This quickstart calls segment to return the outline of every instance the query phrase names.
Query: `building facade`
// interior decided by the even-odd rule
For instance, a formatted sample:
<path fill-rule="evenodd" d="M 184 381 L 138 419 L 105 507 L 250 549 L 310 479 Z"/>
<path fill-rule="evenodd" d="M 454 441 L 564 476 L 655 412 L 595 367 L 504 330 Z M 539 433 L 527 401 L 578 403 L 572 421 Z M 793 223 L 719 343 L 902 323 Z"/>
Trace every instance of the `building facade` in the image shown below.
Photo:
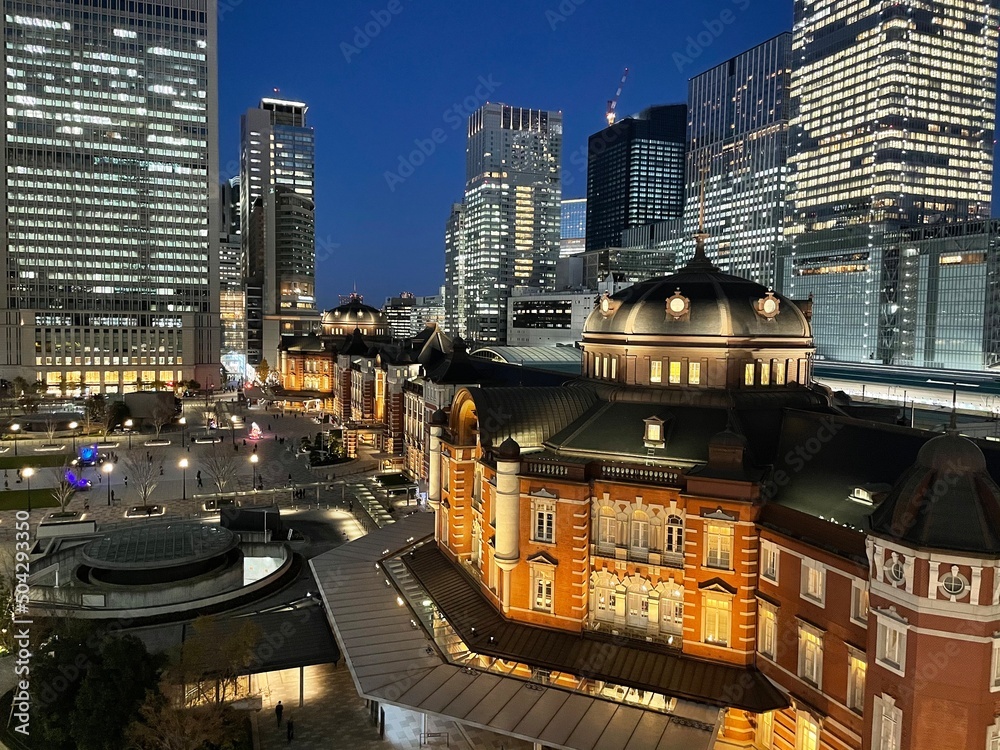
<path fill-rule="evenodd" d="M 403 339 L 415 336 L 431 324 L 445 325 L 445 307 L 443 288 L 442 293 L 437 295 L 417 296 L 409 292 L 403 292 L 397 297 L 388 298 L 381 309 L 388 321 L 393 338 Z"/>
<path fill-rule="evenodd" d="M 694 253 L 694 235 L 701 225 L 708 234 L 706 251 L 711 259 L 725 271 L 768 285 L 775 284 L 775 260 L 783 235 L 787 172 L 788 122 L 792 43 L 792 33 L 783 33 L 689 80 L 688 85 L 688 115 L 684 236 L 688 238 L 681 263 Z"/>
<path fill-rule="evenodd" d="M 464 281 L 466 269 L 465 234 L 465 206 L 461 203 L 454 203 L 452 207 L 445 227 L 445 255 L 444 282 L 445 325 L 446 329 L 464 337 L 468 335 L 467 322 L 468 314 L 467 290 Z"/>
<path fill-rule="evenodd" d="M 446 264 L 453 264 L 446 272 L 450 296 L 453 284 L 464 288 L 456 296 L 456 302 L 464 301 L 465 315 L 454 330 L 478 342 L 504 342 L 506 334 L 506 299 L 515 287 L 551 289 L 555 281 L 555 263 L 559 256 L 561 196 L 560 167 L 562 144 L 562 113 L 487 103 L 470 116 L 468 125 L 466 186 L 461 223 L 463 236 L 461 245 L 446 249 Z M 449 234 L 457 215 L 453 213 L 449 223 Z"/>
<path fill-rule="evenodd" d="M 66 394 L 129 392 L 158 381 L 175 385 L 193 378 L 207 385 L 217 381 L 220 344 L 217 187 L 212 179 L 218 160 L 216 6 L 210 2 L 187 0 L 113 4 L 85 1 L 8 3 L 5 30 L 8 83 L 3 92 L 6 116 L 0 254 L 6 278 L 0 302 L 0 376 L 9 379 L 20 376 Z"/>
<path fill-rule="evenodd" d="M 588 141 L 586 250 L 590 251 L 621 246 L 623 232 L 630 228 L 681 217 L 684 206 L 684 186 L 685 134 L 687 127 L 687 109 L 684 104 L 650 107 L 634 117 L 626 118 L 591 136 Z"/>
<path fill-rule="evenodd" d="M 586 249 L 586 198 L 562 199 L 561 209 L 560 258 L 570 257 Z"/>
<path fill-rule="evenodd" d="M 242 241 L 239 208 L 240 181 L 238 176 L 220 184 L 221 227 L 219 237 L 220 315 L 222 331 L 221 338 L 221 362 L 224 369 L 233 376 L 247 377 L 246 362 L 247 336 L 246 329 L 246 297 L 244 288 L 242 268 Z"/>
<path fill-rule="evenodd" d="M 265 97 L 256 108 L 249 109 L 241 118 L 241 173 L 240 214 L 242 231 L 244 278 L 247 289 L 247 306 L 260 309 L 248 318 L 248 361 L 252 366 L 275 354 L 281 337 L 307 334 L 318 328 L 319 316 L 315 296 L 315 130 L 307 124 L 307 105 L 301 102 Z"/>
<path fill-rule="evenodd" d="M 436 606 L 436 621 L 457 633 L 451 649 L 470 669 L 516 675 L 556 688 L 670 715 L 694 704 L 718 710 L 718 724 L 695 724 L 683 747 L 797 750 L 991 750 L 1000 740 L 1000 722 L 993 694 L 1000 682 L 996 575 L 1000 575 L 1000 541 L 993 518 L 1000 518 L 1000 452 L 952 433 L 936 436 L 896 425 L 895 414 L 854 416 L 855 405 L 812 383 L 811 308 L 712 267 L 701 251 L 675 275 L 646 282 L 604 300 L 589 318 L 584 336 L 584 378 L 560 388 L 460 388 L 450 409 L 432 417 L 429 500 L 436 509 L 435 543 L 409 554 L 408 566 Z M 496 617 L 455 607 L 466 593 L 487 598 Z M 460 566 L 468 575 L 449 575 L 447 566 Z"/>

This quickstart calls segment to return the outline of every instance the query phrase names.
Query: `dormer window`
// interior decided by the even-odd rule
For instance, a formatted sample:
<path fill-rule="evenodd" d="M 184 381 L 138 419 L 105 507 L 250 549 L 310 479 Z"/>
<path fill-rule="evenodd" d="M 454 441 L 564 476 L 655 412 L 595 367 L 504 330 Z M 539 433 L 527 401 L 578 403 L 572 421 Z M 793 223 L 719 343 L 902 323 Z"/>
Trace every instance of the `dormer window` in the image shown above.
<path fill-rule="evenodd" d="M 644 420 L 645 429 L 644 430 L 644 442 L 647 447 L 664 447 L 663 429 L 664 421 L 658 417 L 651 417 Z"/>

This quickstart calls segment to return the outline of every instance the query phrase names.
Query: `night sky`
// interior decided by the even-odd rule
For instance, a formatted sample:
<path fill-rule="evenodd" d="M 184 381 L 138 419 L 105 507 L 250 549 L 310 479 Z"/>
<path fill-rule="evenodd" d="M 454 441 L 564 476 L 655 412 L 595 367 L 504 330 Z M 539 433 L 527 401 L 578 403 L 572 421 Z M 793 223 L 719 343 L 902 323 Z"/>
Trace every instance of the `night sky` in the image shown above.
<path fill-rule="evenodd" d="M 464 184 L 465 119 L 475 106 L 487 100 L 564 112 L 563 196 L 585 196 L 585 146 L 587 137 L 604 126 L 604 112 L 626 66 L 632 69 L 617 110 L 622 117 L 654 104 L 686 101 L 686 79 L 791 27 L 792 0 L 700 0 L 696 2 L 615 2 L 604 0 L 502 0 L 493 3 L 415 0 L 219 0 L 220 142 L 222 177 L 238 174 L 239 115 L 278 87 L 280 95 L 309 103 L 309 122 L 316 130 L 317 284 L 319 303 L 326 309 L 355 286 L 375 306 L 401 291 L 434 295 L 443 279 L 443 231 L 451 203 L 461 201 Z M 402 163 L 417 147 L 418 140 L 430 154 L 411 173 Z"/>

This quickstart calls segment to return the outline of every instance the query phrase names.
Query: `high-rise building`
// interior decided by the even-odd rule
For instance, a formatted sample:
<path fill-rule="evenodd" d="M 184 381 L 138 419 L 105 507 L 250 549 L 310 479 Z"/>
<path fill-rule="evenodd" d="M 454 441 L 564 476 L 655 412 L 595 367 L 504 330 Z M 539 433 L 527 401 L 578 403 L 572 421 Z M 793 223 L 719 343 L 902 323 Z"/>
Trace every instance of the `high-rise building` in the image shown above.
<path fill-rule="evenodd" d="M 575 198 L 573 199 L 564 199 L 561 203 L 561 220 L 560 259 L 582 252 L 586 249 L 586 214 L 587 198 Z"/>
<path fill-rule="evenodd" d="M 242 116 L 240 217 L 243 230 L 243 270 L 250 310 L 252 297 L 260 314 L 248 315 L 248 361 L 253 366 L 269 356 L 273 359 L 282 335 L 296 336 L 315 331 L 320 322 L 315 297 L 314 132 L 306 122 L 306 103 L 274 98 L 263 98 L 257 108 L 250 109 Z"/>
<path fill-rule="evenodd" d="M 382 312 L 388 322 L 391 335 L 394 339 L 407 339 L 418 334 L 431 323 L 444 325 L 444 294 L 424 296 L 417 296 L 410 292 L 401 292 L 399 296 L 387 298 L 382 308 Z"/>
<path fill-rule="evenodd" d="M 627 118 L 591 136 L 588 143 L 586 250 L 595 250 L 621 246 L 623 232 L 627 229 L 681 216 L 684 208 L 684 170 L 687 109 L 683 104 L 650 107 L 634 117 Z"/>
<path fill-rule="evenodd" d="M 445 323 L 446 330 L 452 335 L 467 336 L 467 318 L 468 308 L 466 294 L 465 276 L 466 266 L 465 241 L 465 206 L 461 203 L 454 203 L 446 223 L 445 234 L 445 280 L 444 289 Z"/>
<path fill-rule="evenodd" d="M 694 254 L 694 236 L 700 228 L 703 207 L 707 254 L 723 270 L 768 286 L 774 284 L 775 259 L 783 234 L 787 169 L 789 85 L 791 73 L 792 33 L 782 33 L 689 80 L 686 195 L 684 222 L 684 249 L 681 264 Z"/>
<path fill-rule="evenodd" d="M 791 80 L 790 201 L 789 234 L 887 221 L 906 227 L 990 218 L 997 81 L 997 31 L 1000 18 L 997 1 L 929 0 L 919 3 L 873 3 L 868 0 L 796 0 L 794 7 L 794 67 Z"/>
<path fill-rule="evenodd" d="M 236 176 L 220 184 L 220 205 L 221 217 L 219 239 L 220 310 L 221 328 L 221 361 L 224 369 L 232 375 L 246 375 L 246 300 L 242 270 L 242 241 L 240 221 L 240 178 Z"/>
<path fill-rule="evenodd" d="M 553 288 L 560 241 L 562 113 L 487 103 L 470 116 L 468 126 L 466 185 L 464 205 L 464 275 L 446 274 L 464 284 L 466 336 L 480 343 L 502 343 L 505 339 L 507 298 L 514 287 Z"/>
<path fill-rule="evenodd" d="M 205 0 L 151 0 L 146 3 L 40 2 L 5 3 L 5 141 L 1 207 L 4 232 L 0 250 L 5 282 L 0 288 L 0 377 L 43 381 L 52 391 L 126 393 L 157 382 L 171 384 L 194 378 L 205 385 L 218 382 L 219 321 L 217 184 L 216 4 Z"/>

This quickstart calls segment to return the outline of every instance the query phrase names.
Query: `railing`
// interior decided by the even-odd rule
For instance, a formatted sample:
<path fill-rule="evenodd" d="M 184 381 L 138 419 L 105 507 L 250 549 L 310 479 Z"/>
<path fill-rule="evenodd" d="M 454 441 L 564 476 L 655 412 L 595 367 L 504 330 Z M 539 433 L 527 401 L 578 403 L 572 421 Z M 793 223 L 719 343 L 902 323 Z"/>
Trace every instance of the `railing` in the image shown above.
<path fill-rule="evenodd" d="M 653 483 L 679 486 L 680 478 L 680 472 L 676 469 L 610 464 L 605 464 L 600 467 L 599 474 L 600 479 L 633 482 Z"/>
<path fill-rule="evenodd" d="M 649 550 L 633 549 L 608 543 L 591 543 L 591 555 L 616 560 L 636 562 L 657 566 L 679 569 L 684 569 L 684 554 L 669 552 L 660 552 Z"/>

